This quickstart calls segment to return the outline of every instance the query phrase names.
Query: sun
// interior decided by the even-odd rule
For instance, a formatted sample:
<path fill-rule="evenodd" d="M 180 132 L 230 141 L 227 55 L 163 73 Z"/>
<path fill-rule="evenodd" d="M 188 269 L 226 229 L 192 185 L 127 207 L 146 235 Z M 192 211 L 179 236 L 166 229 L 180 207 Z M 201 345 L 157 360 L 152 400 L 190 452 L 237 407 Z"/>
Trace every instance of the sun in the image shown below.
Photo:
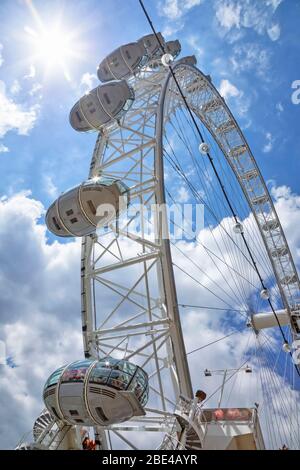
<path fill-rule="evenodd" d="M 48 30 L 46 30 L 37 35 L 35 45 L 34 43 L 36 55 L 44 60 L 51 67 L 60 64 L 65 63 L 68 58 L 72 55 L 72 51 L 70 47 L 70 42 L 67 33 L 61 30 L 57 26 Z"/>
<path fill-rule="evenodd" d="M 70 81 L 69 63 L 73 57 L 78 57 L 78 52 L 73 48 L 76 43 L 75 31 L 70 31 L 67 27 L 62 24 L 61 15 L 51 23 L 43 21 L 41 17 L 33 5 L 32 1 L 26 1 L 31 11 L 32 16 L 35 22 L 35 28 L 27 26 L 24 28 L 30 47 L 30 55 L 29 59 L 35 64 L 39 63 L 43 65 L 47 76 L 51 72 L 56 73 L 61 69 L 66 80 Z"/>

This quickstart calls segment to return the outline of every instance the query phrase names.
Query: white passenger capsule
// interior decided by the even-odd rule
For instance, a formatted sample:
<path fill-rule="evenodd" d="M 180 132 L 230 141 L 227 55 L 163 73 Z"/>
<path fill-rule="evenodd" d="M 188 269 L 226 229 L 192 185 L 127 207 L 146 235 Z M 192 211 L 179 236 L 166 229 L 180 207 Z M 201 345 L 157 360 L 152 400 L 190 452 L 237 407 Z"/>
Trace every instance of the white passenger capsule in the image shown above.
<path fill-rule="evenodd" d="M 128 78 L 138 71 L 144 66 L 148 59 L 147 52 L 142 42 L 135 42 L 124 45 L 120 47 L 107 56 L 100 64 L 97 70 L 97 74 L 100 81 L 105 82 L 112 80 Z"/>
<path fill-rule="evenodd" d="M 165 49 L 168 54 L 172 54 L 171 55 L 175 60 L 177 56 L 178 57 L 181 51 L 181 45 L 177 38 L 175 41 L 170 41 L 166 42 L 166 46 Z"/>
<path fill-rule="evenodd" d="M 94 130 L 99 130 L 104 126 L 111 122 L 120 118 L 131 106 L 134 99 L 134 90 L 129 86 L 125 80 L 120 81 L 111 82 L 99 86 L 85 95 L 75 104 L 70 113 L 70 121 L 71 125 L 75 130 L 83 132 Z"/>
<path fill-rule="evenodd" d="M 144 407 L 148 400 L 149 387 L 147 373 L 141 368 L 132 363 L 125 360 L 117 360 L 109 357 L 98 360 L 87 359 L 75 362 L 65 367 L 59 368 L 50 376 L 45 385 L 43 395 L 45 404 L 49 412 L 57 419 L 71 425 L 77 425 L 92 426 L 96 425 L 105 426 L 125 421 L 135 416 L 145 415 Z"/>
<path fill-rule="evenodd" d="M 91 179 L 61 195 L 49 208 L 46 215 L 46 223 L 49 230 L 57 236 L 66 237 L 80 237 L 88 235 L 96 231 L 96 229 L 107 224 L 118 217 L 119 213 L 126 210 L 129 202 L 128 193 L 128 188 L 122 181 L 100 177 Z"/>
<path fill-rule="evenodd" d="M 161 33 L 157 33 L 157 38 L 155 34 L 150 34 L 142 37 L 138 42 L 138 43 L 143 45 L 146 49 L 147 53 L 149 59 L 160 57 L 164 54 L 163 53 L 161 46 L 165 47 L 165 41 Z"/>

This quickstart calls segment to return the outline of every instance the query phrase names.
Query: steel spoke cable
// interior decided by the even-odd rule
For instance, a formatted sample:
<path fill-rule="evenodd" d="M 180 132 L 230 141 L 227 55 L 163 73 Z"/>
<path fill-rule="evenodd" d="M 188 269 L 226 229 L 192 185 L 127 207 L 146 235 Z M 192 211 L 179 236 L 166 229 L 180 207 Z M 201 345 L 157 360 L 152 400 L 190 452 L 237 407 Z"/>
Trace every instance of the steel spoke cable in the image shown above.
<path fill-rule="evenodd" d="M 179 306 L 183 308 L 189 308 L 200 309 L 209 310 L 224 311 L 228 312 L 228 311 L 240 313 L 247 313 L 247 310 L 230 309 L 230 310 L 222 308 L 209 306 L 205 306 L 193 305 L 178 303 L 178 307 Z"/>
<path fill-rule="evenodd" d="M 286 399 L 286 394 L 283 394 L 280 379 L 284 381 L 284 376 L 279 376 L 275 369 L 278 362 L 282 353 L 281 349 L 277 356 L 277 358 L 272 348 L 271 350 L 267 340 L 266 345 L 266 359 L 269 366 L 267 372 L 269 377 L 268 384 L 272 383 L 273 389 L 277 390 L 276 398 L 279 404 L 279 409 L 283 410 L 286 416 L 290 416 L 290 411 L 287 406 Z M 294 429 L 292 427 L 292 434 L 296 434 Z M 291 393 L 291 389 L 287 389 L 290 393 Z M 284 425 L 287 426 L 286 420 Z M 274 359 L 274 355 L 275 357 L 275 362 Z M 274 394 L 271 395 L 274 396 Z"/>
<path fill-rule="evenodd" d="M 165 149 L 164 148 L 164 152 L 167 159 L 171 165 L 185 181 L 190 188 L 194 195 L 195 199 L 206 207 L 212 214 L 216 220 L 218 222 L 217 218 L 205 201 L 200 197 L 197 191 L 190 182 L 184 173 L 181 173 L 179 168 L 177 168 L 176 164 L 174 167 L 174 162 L 172 162 L 172 160 Z M 235 241 L 221 223 L 219 226 L 223 229 L 227 236 L 231 239 L 232 243 L 236 245 L 239 249 L 239 247 Z M 240 252 L 242 253 L 242 255 L 249 264 L 254 269 L 250 259 L 248 259 L 244 252 Z"/>
<path fill-rule="evenodd" d="M 223 159 L 219 158 L 218 159 L 219 164 L 225 181 L 229 182 L 231 189 L 233 189 L 232 178 L 227 178 L 225 174 L 224 165 L 221 163 L 224 159 L 224 154 L 217 145 L 214 139 L 206 137 L 206 141 L 209 141 L 209 144 L 216 150 L 215 153 L 218 158 L 218 151 L 222 153 Z M 249 215 L 250 208 L 244 196 L 243 198 L 239 197 L 242 190 L 239 185 L 239 192 L 238 197 L 234 198 L 235 202 L 241 206 L 241 200 L 245 201 L 248 209 L 249 210 L 245 213 L 245 217 Z M 257 241 L 261 243 L 262 239 L 258 240 L 258 229 L 256 223 L 256 228 L 253 232 L 256 236 Z M 267 263 L 267 265 L 270 265 L 270 260 L 266 258 L 267 254 L 264 246 L 263 252 L 265 256 L 265 260 Z M 184 113 L 184 116 L 191 127 L 194 129 L 191 123 L 188 119 Z M 207 130 L 205 126 L 203 126 L 204 132 L 208 134 Z M 265 270 L 264 269 L 264 265 L 260 262 L 261 269 Z M 231 171 L 232 171 L 228 164 L 227 167 Z M 199 159 L 197 159 L 196 162 L 198 165 Z M 274 277 L 274 273 L 272 270 L 271 273 Z M 236 182 L 235 188 L 237 188 L 237 180 Z M 205 159 L 203 159 L 204 165 L 205 163 Z"/>
<path fill-rule="evenodd" d="M 225 295 L 235 303 L 237 299 L 235 299 L 228 293 L 215 281 L 191 258 L 182 250 L 181 249 L 177 244 L 173 244 L 173 245 L 185 258 L 189 260 L 190 263 L 194 266 L 203 274 L 207 277 L 207 279 L 220 289 Z"/>
<path fill-rule="evenodd" d="M 261 383 L 263 394 L 265 400 L 265 404 L 264 408 L 265 412 L 269 417 L 271 431 L 271 435 L 276 442 L 275 446 L 280 447 L 280 442 L 278 441 L 278 437 L 282 441 L 281 431 L 282 427 L 278 421 L 278 417 L 276 412 L 274 412 L 274 407 L 272 401 L 272 392 L 269 387 L 269 379 L 267 375 L 267 368 L 265 360 L 263 361 L 262 356 L 264 352 L 263 348 L 261 348 L 261 354 L 260 358 L 261 362 Z"/>
<path fill-rule="evenodd" d="M 183 273 L 186 275 L 195 282 L 202 287 L 212 294 L 214 296 L 220 300 L 225 304 L 227 304 L 231 309 L 231 305 L 227 303 L 227 301 L 223 299 L 209 288 L 202 283 L 197 279 L 194 277 L 189 273 L 175 263 L 173 262 L 172 264 Z"/>
<path fill-rule="evenodd" d="M 278 421 L 277 414 L 272 413 L 270 405 L 271 401 L 269 395 L 269 391 L 267 386 L 268 382 L 268 378 L 266 375 L 266 369 L 264 365 L 261 360 L 261 377 L 262 391 L 265 401 L 269 405 L 264 407 L 265 411 L 265 416 L 269 417 L 268 421 L 270 429 L 270 437 L 274 438 L 273 448 L 280 445 L 278 442 L 278 436 L 281 439 L 280 433 L 281 429 L 280 423 Z"/>
<path fill-rule="evenodd" d="M 199 165 L 199 159 L 196 159 L 195 161 L 195 165 Z M 264 268 L 264 266 L 260 263 L 262 269 L 265 271 Z M 190 126 L 192 127 L 190 121 L 188 121 Z M 237 198 L 234 200 L 239 200 L 242 198 Z M 274 278 L 274 273 L 272 270 L 272 274 Z M 214 190 L 214 186 L 212 186 L 212 190 Z M 205 128 L 207 127 L 203 126 L 205 130 L 207 129 Z M 257 225 L 256 227 L 256 233 L 257 231 Z M 205 159 L 203 159 L 204 161 L 205 164 Z M 265 248 L 264 251 L 265 252 L 266 252 Z M 245 200 L 245 198 L 242 199 Z M 215 143 L 214 140 L 213 142 Z M 181 127 L 183 127 L 182 125 Z M 209 178 L 208 179 L 209 181 Z M 269 261 L 270 263 L 270 260 Z"/>
<path fill-rule="evenodd" d="M 208 202 L 212 208 L 213 204 L 211 198 L 211 194 L 215 193 L 215 186 L 210 183 L 210 178 L 205 178 L 205 174 L 203 172 L 204 178 L 199 172 L 199 168 L 202 173 L 202 169 L 199 167 L 197 159 L 196 160 L 188 142 L 187 143 L 187 138 L 183 133 L 183 125 L 177 122 L 179 128 L 182 135 L 180 137 L 179 133 L 172 122 L 171 123 L 175 131 L 188 150 L 191 157 L 200 181 L 202 183 L 201 187 L 204 189 Z M 222 231 L 220 229 L 220 235 L 230 257 L 232 256 L 232 249 L 228 246 L 227 239 L 224 239 Z M 239 294 L 244 297 L 245 302 L 247 297 L 243 284 L 241 284 L 240 287 L 244 292 Z M 206 191 L 206 179 L 208 179 L 209 183 L 211 187 L 211 191 Z M 175 156 L 175 153 L 173 148 L 166 135 L 166 139 L 168 144 L 172 150 L 173 155 Z M 219 197 L 217 193 L 215 200 L 220 209 Z M 218 227 L 221 222 L 221 214 L 218 220 Z M 219 208 L 219 214 L 223 213 Z M 177 156 L 176 158 L 177 163 L 179 163 Z M 236 285 L 237 290 L 239 290 L 238 286 Z M 212 230 L 209 231 L 213 234 Z M 215 215 L 216 213 L 215 209 L 214 211 Z M 214 239 L 216 241 L 215 236 Z"/>
<path fill-rule="evenodd" d="M 168 154 L 166 150 L 164 150 L 165 155 L 167 159 L 170 163 L 171 165 L 179 174 L 185 181 L 192 191 L 196 200 L 198 199 L 198 202 L 202 203 L 212 214 L 217 221 L 218 222 L 219 222 L 217 218 L 210 208 L 202 198 L 200 198 L 198 193 L 187 178 L 185 174 L 179 171 L 178 170 L 178 169 Z M 218 227 L 222 228 L 222 229 L 231 240 L 234 245 L 238 247 L 238 249 L 240 249 L 238 245 L 225 228 L 222 223 L 218 223 Z M 240 250 L 243 256 L 252 269 L 254 269 L 252 264 L 245 254 L 245 253 Z M 212 231 L 210 227 L 208 228 L 211 232 L 217 245 L 218 245 Z M 221 250 L 220 251 L 222 254 Z"/>
<path fill-rule="evenodd" d="M 203 248 L 214 264 L 216 268 L 216 269 L 220 269 L 212 257 L 213 256 L 217 258 L 224 266 L 226 266 L 229 271 L 231 271 L 242 278 L 245 282 L 249 283 L 250 286 L 255 289 L 258 289 L 256 285 L 252 284 L 249 280 L 236 270 L 233 266 L 229 265 L 226 261 L 222 259 L 205 245 L 196 238 L 193 242 L 198 246 L 201 248 Z M 181 229 L 182 228 L 182 231 L 190 238 L 192 238 L 191 234 L 188 232 L 186 230 L 174 222 L 174 225 Z M 167 193 L 171 200 L 178 206 L 178 204 L 171 195 L 167 189 Z M 222 272 L 223 271 L 219 271 L 222 276 L 223 276 L 224 280 L 224 281 L 228 283 L 228 281 Z M 231 286 L 230 287 L 232 290 Z"/>
<path fill-rule="evenodd" d="M 271 430 L 273 424 L 273 420 L 270 419 L 270 407 L 264 405 L 267 401 L 268 403 L 267 398 L 264 393 L 264 382 L 265 384 L 263 365 L 261 354 L 262 345 L 260 339 L 261 338 L 257 338 L 257 353 L 256 357 L 258 358 L 259 368 L 258 367 L 260 382 L 262 399 L 262 403 L 259 403 L 259 407 L 263 410 L 263 416 L 265 419 L 267 427 L 267 429 L 270 441 L 272 448 L 276 448 L 275 447 L 273 439 L 276 435 L 274 431 L 274 429 L 272 433 Z"/>
<path fill-rule="evenodd" d="M 216 243 L 219 248 L 220 253 L 222 254 L 222 250 L 220 248 L 218 243 L 216 241 Z M 245 299 L 245 303 L 247 304 L 247 299 Z M 237 291 L 238 289 L 239 291 L 238 286 L 235 286 L 237 287 Z M 236 279 L 234 277 L 231 279 Z M 241 297 L 243 297 L 242 294 Z M 231 261 L 232 263 L 232 260 Z"/>
<path fill-rule="evenodd" d="M 240 333 L 240 331 L 234 331 L 218 339 L 200 347 L 193 350 L 187 353 L 186 352 L 186 357 L 187 356 L 194 353 L 204 349 L 223 340 L 227 338 L 232 336 L 233 335 Z"/>
<path fill-rule="evenodd" d="M 282 409 L 284 413 L 288 416 L 288 410 L 285 405 L 286 400 L 281 391 L 280 384 L 281 383 L 277 383 L 274 377 L 274 373 L 270 367 L 266 367 L 266 374 L 268 378 L 267 381 L 270 387 L 269 395 L 271 400 L 276 403 L 276 408 Z M 285 436 L 287 440 L 289 435 L 288 424 L 286 419 L 275 411 L 273 414 L 279 418 L 281 424 L 281 428 L 285 430 Z M 294 434 L 294 430 L 290 436 L 293 440 L 292 435 Z M 277 394 L 272 392 L 277 389 Z M 279 389 L 279 394 L 278 392 Z"/>

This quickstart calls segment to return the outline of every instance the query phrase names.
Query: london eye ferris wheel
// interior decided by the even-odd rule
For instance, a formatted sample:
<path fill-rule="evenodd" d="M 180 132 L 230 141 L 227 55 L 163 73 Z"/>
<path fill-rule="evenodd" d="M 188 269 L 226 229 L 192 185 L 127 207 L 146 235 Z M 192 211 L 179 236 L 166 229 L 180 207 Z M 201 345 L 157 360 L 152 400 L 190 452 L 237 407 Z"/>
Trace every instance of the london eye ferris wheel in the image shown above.
<path fill-rule="evenodd" d="M 287 241 L 266 184 L 244 135 L 224 99 L 213 84 L 212 79 L 197 68 L 195 56 L 180 57 L 181 48 L 179 40 L 166 42 L 161 34 L 154 31 L 133 43 L 123 45 L 107 56 L 98 67 L 99 86 L 80 99 L 70 111 L 70 124 L 79 132 L 98 132 L 87 180 L 60 196 L 49 208 L 46 218 L 48 228 L 59 237 L 82 237 L 81 264 L 81 309 L 84 358 L 58 368 L 46 382 L 43 395 L 46 408 L 34 423 L 32 447 L 44 449 L 81 449 L 85 434 L 92 435 L 96 449 L 126 448 L 195 449 L 254 449 L 277 448 L 284 443 L 290 448 L 299 448 L 298 366 L 293 359 L 292 345 L 300 336 L 300 281 Z M 240 363 L 223 364 L 222 357 L 217 358 L 218 370 L 212 371 L 201 361 L 202 351 L 225 339 L 235 346 L 241 337 Z M 198 234 L 193 231 L 194 218 L 169 217 L 168 206 L 181 215 L 184 210 L 181 201 L 176 200 L 175 188 L 185 187 L 185 200 L 204 207 L 204 224 Z M 187 313 L 191 314 L 194 329 L 199 337 L 200 351 L 186 351 L 184 325 Z M 194 396 L 197 387 L 210 388 L 208 382 L 215 372 L 223 374 L 223 383 L 216 382 L 202 400 Z M 208 339 L 201 335 L 203 314 L 209 315 L 215 336 Z M 251 372 L 250 398 L 246 399 L 245 378 L 241 371 Z M 191 353 L 197 354 L 197 372 L 189 367 Z M 197 288 L 197 298 L 189 297 L 190 284 Z"/>

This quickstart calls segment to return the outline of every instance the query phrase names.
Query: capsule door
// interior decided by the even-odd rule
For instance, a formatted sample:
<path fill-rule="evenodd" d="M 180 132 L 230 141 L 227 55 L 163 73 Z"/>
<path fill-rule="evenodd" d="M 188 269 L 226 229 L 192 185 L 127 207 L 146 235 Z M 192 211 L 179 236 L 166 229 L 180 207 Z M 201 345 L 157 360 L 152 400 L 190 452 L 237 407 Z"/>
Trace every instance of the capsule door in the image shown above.
<path fill-rule="evenodd" d="M 136 43 L 132 43 L 122 46 L 121 47 L 121 52 L 125 62 L 127 63 L 129 68 L 133 72 L 144 65 L 146 63 L 147 59 L 147 52 L 143 44 Z"/>
<path fill-rule="evenodd" d="M 132 92 L 126 81 L 122 80 L 123 81 L 113 82 L 109 83 L 97 88 L 97 95 L 99 100 L 106 112 L 112 119 L 117 118 L 124 111 L 128 109 L 127 106 L 128 102 L 131 102 L 133 98 Z"/>
<path fill-rule="evenodd" d="M 84 384 L 85 376 L 89 368 L 93 361 L 89 360 L 83 360 L 72 363 L 64 372 L 60 380 L 59 395 L 59 403 L 64 417 L 69 423 L 76 424 L 92 425 L 94 424 L 89 415 L 85 402 Z"/>
<path fill-rule="evenodd" d="M 111 115 L 107 112 L 99 98 L 99 91 L 102 87 L 100 86 L 95 89 L 91 91 L 88 95 L 83 96 L 80 101 L 80 108 L 84 118 L 90 127 L 96 129 L 100 129 L 104 125 L 111 120 Z M 104 84 L 103 87 L 107 87 Z"/>

